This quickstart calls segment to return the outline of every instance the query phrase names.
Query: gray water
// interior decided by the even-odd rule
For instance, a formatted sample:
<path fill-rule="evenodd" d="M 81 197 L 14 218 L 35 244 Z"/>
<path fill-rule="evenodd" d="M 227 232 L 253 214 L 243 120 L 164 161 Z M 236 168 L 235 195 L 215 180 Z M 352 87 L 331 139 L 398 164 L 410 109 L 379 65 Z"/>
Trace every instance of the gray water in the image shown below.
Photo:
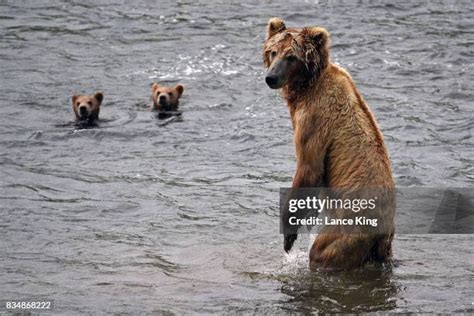
<path fill-rule="evenodd" d="M 285 255 L 279 229 L 278 188 L 290 185 L 295 166 L 290 117 L 282 99 L 265 85 L 261 54 L 266 22 L 272 15 L 283 18 L 288 26 L 321 25 L 330 30 L 333 60 L 348 69 L 377 118 L 385 136 L 398 186 L 472 187 L 474 182 L 473 152 L 474 8 L 471 1 L 402 2 L 356 1 L 231 2 L 227 1 L 101 1 L 0 1 L 0 185 L 0 300 L 53 300 L 53 311 L 62 313 L 113 312 L 138 313 L 209 313 L 358 312 L 381 311 L 404 312 L 474 312 L 473 235 L 396 235 L 393 263 L 344 273 L 309 272 L 307 250 L 314 236 L 301 236 L 290 255 Z M 164 125 L 143 107 L 149 102 L 151 82 L 185 85 L 181 120 Z M 105 92 L 99 127 L 78 130 L 72 123 L 71 96 L 76 93 L 90 94 L 97 90 Z"/>

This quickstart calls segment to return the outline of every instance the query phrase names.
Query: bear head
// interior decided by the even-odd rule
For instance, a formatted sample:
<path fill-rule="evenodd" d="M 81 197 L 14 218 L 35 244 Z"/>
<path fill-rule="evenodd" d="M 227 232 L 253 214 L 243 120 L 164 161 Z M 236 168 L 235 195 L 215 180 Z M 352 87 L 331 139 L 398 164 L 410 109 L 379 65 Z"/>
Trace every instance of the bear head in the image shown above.
<path fill-rule="evenodd" d="M 324 28 L 318 27 L 305 27 L 301 29 L 287 28 L 281 19 L 274 17 L 269 20 L 267 25 L 266 36 L 263 51 L 263 59 L 268 71 L 265 79 L 268 86 L 273 89 L 278 89 L 290 84 L 296 84 L 299 86 L 313 82 L 319 77 L 322 72 L 329 64 L 329 34 Z"/>
<path fill-rule="evenodd" d="M 167 87 L 154 83 L 152 86 L 152 91 L 153 109 L 159 111 L 177 111 L 178 106 L 179 104 L 179 100 L 184 90 L 183 86 L 179 84 L 173 87 Z"/>
<path fill-rule="evenodd" d="M 74 95 L 72 98 L 72 103 L 74 112 L 77 120 L 82 121 L 88 120 L 90 121 L 97 120 L 99 115 L 100 108 L 103 98 L 103 93 L 98 92 L 93 95 Z"/>

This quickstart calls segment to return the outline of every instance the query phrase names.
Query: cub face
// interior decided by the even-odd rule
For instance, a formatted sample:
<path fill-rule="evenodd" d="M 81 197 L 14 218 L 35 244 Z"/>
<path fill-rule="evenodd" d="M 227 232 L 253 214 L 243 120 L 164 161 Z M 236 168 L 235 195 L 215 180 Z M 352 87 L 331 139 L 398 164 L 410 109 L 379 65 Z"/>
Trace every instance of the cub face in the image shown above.
<path fill-rule="evenodd" d="M 77 120 L 82 121 L 88 120 L 90 121 L 97 120 L 99 115 L 100 108 L 103 98 L 103 94 L 100 92 L 98 92 L 93 95 L 73 95 L 72 100 L 73 110 L 75 114 Z"/>
<path fill-rule="evenodd" d="M 153 110 L 160 111 L 177 111 L 179 103 L 179 100 L 184 90 L 183 86 L 179 84 L 173 87 L 167 87 L 154 83 L 152 86 L 152 90 Z"/>
<path fill-rule="evenodd" d="M 271 18 L 267 23 L 266 37 L 263 50 L 263 57 L 265 65 L 268 69 L 265 79 L 268 86 L 273 89 L 277 89 L 281 88 L 289 83 L 307 82 L 317 78 L 324 69 L 329 64 L 329 34 L 324 28 L 318 27 L 305 27 L 301 29 L 287 28 L 283 21 L 278 18 Z"/>

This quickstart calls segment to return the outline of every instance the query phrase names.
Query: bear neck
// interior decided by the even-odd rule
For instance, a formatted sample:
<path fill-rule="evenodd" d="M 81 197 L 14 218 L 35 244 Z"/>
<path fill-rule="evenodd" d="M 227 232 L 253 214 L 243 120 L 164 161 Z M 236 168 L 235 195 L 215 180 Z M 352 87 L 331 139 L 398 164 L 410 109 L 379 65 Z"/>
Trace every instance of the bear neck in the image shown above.
<path fill-rule="evenodd" d="M 329 61 L 324 68 L 320 69 L 311 76 L 311 77 L 299 80 L 290 81 L 287 85 L 282 88 L 282 92 L 283 96 L 287 103 L 289 109 L 292 122 L 293 130 L 295 127 L 295 115 L 298 110 L 303 107 L 308 105 L 308 103 L 304 101 L 307 97 L 317 94 L 316 90 L 318 89 L 319 84 L 323 81 L 323 77 L 331 64 Z"/>
<path fill-rule="evenodd" d="M 320 69 L 312 73 L 311 77 L 308 77 L 295 80 L 289 82 L 282 90 L 284 99 L 286 100 L 287 104 L 290 109 L 291 113 L 297 109 L 299 103 L 306 98 L 306 96 L 312 92 L 317 86 L 323 76 L 325 71 L 325 70 L 330 66 L 326 64 L 324 68 Z"/>

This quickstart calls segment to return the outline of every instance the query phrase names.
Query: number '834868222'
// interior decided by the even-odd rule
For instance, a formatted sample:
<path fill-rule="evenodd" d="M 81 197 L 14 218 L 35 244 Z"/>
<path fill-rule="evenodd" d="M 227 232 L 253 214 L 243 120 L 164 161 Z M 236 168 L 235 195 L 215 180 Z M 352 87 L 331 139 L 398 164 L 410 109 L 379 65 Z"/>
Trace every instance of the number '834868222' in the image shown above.
<path fill-rule="evenodd" d="M 51 301 L 19 301 L 14 300 L 10 301 L 4 301 L 4 307 L 9 310 L 25 310 L 44 309 L 51 309 L 52 305 Z"/>

